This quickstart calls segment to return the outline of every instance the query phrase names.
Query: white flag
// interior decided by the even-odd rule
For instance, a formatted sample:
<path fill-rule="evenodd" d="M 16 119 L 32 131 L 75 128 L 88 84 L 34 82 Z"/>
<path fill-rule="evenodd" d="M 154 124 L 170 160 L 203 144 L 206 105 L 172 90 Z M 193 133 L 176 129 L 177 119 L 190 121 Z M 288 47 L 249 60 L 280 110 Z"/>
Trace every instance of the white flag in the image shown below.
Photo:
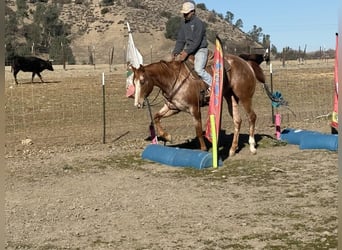
<path fill-rule="evenodd" d="M 129 23 L 127 21 L 128 35 L 128 43 L 127 48 L 126 61 L 132 65 L 133 67 L 138 68 L 140 67 L 140 64 L 143 64 L 143 60 L 142 56 L 136 47 L 135 47 L 132 34 Z"/>
<path fill-rule="evenodd" d="M 128 43 L 127 48 L 126 61 L 128 65 L 127 69 L 126 90 L 126 96 L 129 97 L 133 98 L 135 93 L 135 88 L 133 82 L 133 73 L 131 67 L 132 66 L 135 68 L 139 68 L 141 63 L 142 64 L 143 64 L 143 60 L 142 56 L 136 47 L 135 47 L 131 30 L 128 22 L 127 21 L 128 35 Z"/>

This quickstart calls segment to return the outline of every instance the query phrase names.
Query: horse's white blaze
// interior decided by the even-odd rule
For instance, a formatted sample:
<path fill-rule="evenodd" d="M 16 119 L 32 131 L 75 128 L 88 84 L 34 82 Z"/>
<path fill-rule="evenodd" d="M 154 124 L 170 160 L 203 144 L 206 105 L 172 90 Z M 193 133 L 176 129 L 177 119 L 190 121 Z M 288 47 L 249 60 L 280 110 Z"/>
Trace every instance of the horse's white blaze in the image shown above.
<path fill-rule="evenodd" d="M 134 81 L 135 87 L 135 97 L 134 106 L 138 107 L 138 106 L 142 104 L 140 103 L 139 102 L 140 98 L 141 88 L 140 80 L 136 80 Z"/>

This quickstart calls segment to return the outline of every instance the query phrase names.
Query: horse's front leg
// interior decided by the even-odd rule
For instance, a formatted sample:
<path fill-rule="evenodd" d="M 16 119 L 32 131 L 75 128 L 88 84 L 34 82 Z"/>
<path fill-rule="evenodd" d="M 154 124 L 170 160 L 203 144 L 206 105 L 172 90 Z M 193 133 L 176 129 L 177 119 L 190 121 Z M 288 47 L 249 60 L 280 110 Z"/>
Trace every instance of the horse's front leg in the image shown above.
<path fill-rule="evenodd" d="M 177 113 L 179 113 L 179 110 L 173 110 L 169 108 L 165 103 L 164 105 L 154 116 L 154 123 L 156 127 L 158 135 L 158 136 L 162 138 L 166 141 L 172 142 L 172 136 L 164 130 L 162 126 L 161 125 L 161 119 L 164 118 L 171 116 Z"/>

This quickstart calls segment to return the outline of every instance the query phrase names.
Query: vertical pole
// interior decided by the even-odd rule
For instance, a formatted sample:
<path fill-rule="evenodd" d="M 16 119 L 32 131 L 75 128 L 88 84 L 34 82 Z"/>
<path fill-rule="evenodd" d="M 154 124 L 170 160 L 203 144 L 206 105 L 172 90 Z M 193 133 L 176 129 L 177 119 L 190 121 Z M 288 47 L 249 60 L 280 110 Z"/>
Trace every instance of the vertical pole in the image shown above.
<path fill-rule="evenodd" d="M 127 65 L 126 59 L 127 61 L 126 56 L 126 48 L 124 45 L 123 50 L 123 64 L 125 68 Z"/>
<path fill-rule="evenodd" d="M 102 74 L 102 86 L 103 102 L 103 144 L 107 143 L 106 142 L 106 125 L 105 108 L 105 86 L 104 75 L 104 71 Z"/>
<path fill-rule="evenodd" d="M 272 63 L 270 63 L 270 78 L 271 92 L 273 95 L 273 74 Z M 271 105 L 271 110 L 272 120 L 272 124 L 276 123 L 275 122 L 274 113 L 274 108 L 272 104 Z"/>
<path fill-rule="evenodd" d="M 95 44 L 93 47 L 93 61 L 94 71 L 96 69 L 95 58 Z"/>
<path fill-rule="evenodd" d="M 152 45 L 150 46 L 150 50 L 151 56 L 150 54 L 151 58 L 151 64 L 152 62 L 152 51 L 153 53 L 152 49 Z"/>
<path fill-rule="evenodd" d="M 277 111 L 277 114 L 275 115 L 275 119 L 276 135 L 276 139 L 279 140 L 280 140 L 281 128 L 281 116 Z"/>
<path fill-rule="evenodd" d="M 210 118 L 211 131 L 212 139 L 212 154 L 213 164 L 213 168 L 217 168 L 218 166 L 218 160 L 217 143 L 216 127 L 215 120 L 215 115 L 211 115 L 209 116 Z"/>
<path fill-rule="evenodd" d="M 33 41 L 31 48 L 31 53 L 34 57 L 35 53 L 35 45 Z"/>
<path fill-rule="evenodd" d="M 63 69 L 66 70 L 66 64 L 65 55 L 65 51 L 64 46 L 62 41 L 61 43 L 62 52 L 63 60 Z"/>

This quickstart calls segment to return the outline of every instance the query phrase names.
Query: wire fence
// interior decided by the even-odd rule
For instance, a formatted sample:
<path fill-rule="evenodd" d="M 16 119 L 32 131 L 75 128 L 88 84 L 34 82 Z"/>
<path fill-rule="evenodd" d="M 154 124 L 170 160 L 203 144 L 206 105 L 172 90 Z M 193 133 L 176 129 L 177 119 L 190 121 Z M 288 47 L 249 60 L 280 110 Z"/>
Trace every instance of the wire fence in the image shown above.
<path fill-rule="evenodd" d="M 133 105 L 133 100 L 125 97 L 126 71 L 123 65 L 115 66 L 113 70 L 106 65 L 90 66 L 69 66 L 65 71 L 62 66 L 57 65 L 54 72 L 43 71 L 43 76 L 46 83 L 30 82 L 31 73 L 18 73 L 18 79 L 21 84 L 15 85 L 9 67 L 6 67 L 5 109 L 6 117 L 6 146 L 10 151 L 27 139 L 31 140 L 37 145 L 48 147 L 54 145 L 84 145 L 106 141 L 111 143 L 123 137 L 133 143 L 140 138 L 148 136 L 147 130 L 150 120 L 147 110 L 137 110 Z M 300 121 L 305 129 L 305 123 L 315 122 L 319 117 L 328 117 L 332 110 L 334 85 L 333 76 L 333 62 L 323 63 L 319 61 L 315 61 L 301 66 L 295 62 L 290 63 L 284 67 L 275 63 L 271 76 L 268 66 L 263 64 L 265 74 L 270 85 L 272 75 L 273 91 L 280 91 L 282 95 L 289 103 L 289 108 L 273 108 L 273 112 L 277 112 L 281 114 L 284 127 Z M 263 89 L 261 84 L 257 84 L 254 100 L 254 107 L 257 114 L 257 127 L 272 126 L 272 106 Z M 189 136 L 195 136 L 191 118 L 186 114 L 181 113 L 165 121 L 167 128 L 175 133 L 189 134 Z M 222 123 L 228 133 L 232 131 L 232 120 L 227 115 L 227 109 L 224 104 L 222 119 Z M 162 105 L 162 100 L 156 89 L 151 93 L 151 99 L 158 97 L 151 108 L 155 113 Z M 202 118 L 205 123 L 207 110 L 203 108 Z M 104 71 L 105 87 L 102 87 L 102 75 Z"/>

